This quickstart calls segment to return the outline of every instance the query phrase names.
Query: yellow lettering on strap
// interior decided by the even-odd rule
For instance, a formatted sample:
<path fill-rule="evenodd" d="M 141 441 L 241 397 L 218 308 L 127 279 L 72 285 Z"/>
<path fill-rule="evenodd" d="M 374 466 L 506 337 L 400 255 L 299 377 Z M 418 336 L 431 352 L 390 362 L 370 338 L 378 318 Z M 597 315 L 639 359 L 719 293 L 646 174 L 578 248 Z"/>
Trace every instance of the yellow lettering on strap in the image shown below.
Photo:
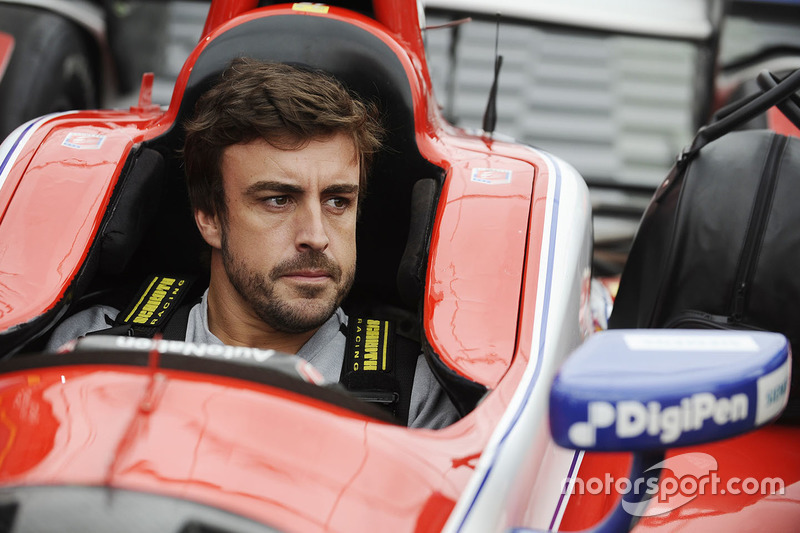
<path fill-rule="evenodd" d="M 146 323 L 150 316 L 157 311 L 158 307 L 164 303 L 164 299 L 168 296 L 168 292 L 176 280 L 172 278 L 164 278 L 160 280 L 158 285 L 149 297 L 147 302 L 142 306 L 143 299 L 148 294 L 154 283 L 158 278 L 154 278 L 148 286 L 132 311 L 126 319 L 126 323 L 137 309 L 139 310 L 138 314 L 133 320 L 134 323 Z M 169 307 L 169 302 L 165 303 L 164 308 Z"/>
<path fill-rule="evenodd" d="M 380 321 L 376 320 L 367 320 L 367 328 L 364 345 L 364 353 L 365 359 L 364 366 L 364 370 L 378 370 L 378 347 L 380 332 Z"/>
<path fill-rule="evenodd" d="M 387 350 L 389 331 L 389 323 L 388 320 L 385 324 L 385 333 L 383 342 L 382 359 L 382 370 L 386 371 L 386 364 Z"/>
<path fill-rule="evenodd" d="M 150 284 L 148 286 L 137 303 L 132 310 L 130 314 L 126 317 L 125 322 L 131 321 L 130 320 L 136 310 L 141 304 L 147 294 L 152 287 L 154 283 L 158 280 L 158 277 L 154 277 Z"/>

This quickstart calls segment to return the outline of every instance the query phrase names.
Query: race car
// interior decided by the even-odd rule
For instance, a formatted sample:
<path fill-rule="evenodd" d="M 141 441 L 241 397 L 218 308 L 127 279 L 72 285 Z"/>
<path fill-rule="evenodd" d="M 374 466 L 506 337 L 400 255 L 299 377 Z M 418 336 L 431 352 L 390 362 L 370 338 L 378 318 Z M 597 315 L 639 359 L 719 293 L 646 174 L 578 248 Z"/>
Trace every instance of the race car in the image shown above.
<path fill-rule="evenodd" d="M 68 111 L 39 117 L 18 127 L 0 147 L 0 350 L 0 508 L 10 531 L 517 531 L 591 528 L 610 512 L 601 528 L 626 531 L 641 516 L 640 526 L 686 527 L 676 500 L 651 517 L 664 450 L 720 440 L 739 454 L 740 442 L 777 443 L 796 436 L 796 429 L 768 426 L 786 407 L 791 355 L 785 336 L 772 332 L 596 332 L 593 308 L 591 202 L 579 172 L 555 155 L 483 131 L 467 133 L 442 119 L 431 86 L 421 31 L 421 9 L 414 1 L 386 0 L 261 5 L 251 0 L 213 0 L 200 42 L 186 61 L 167 108 L 151 103 L 152 77 L 144 77 L 138 103 L 127 110 Z M 185 121 L 199 96 L 233 58 L 242 56 L 308 65 L 329 72 L 358 94 L 379 104 L 389 130 L 388 149 L 377 157 L 359 224 L 357 281 L 344 307 L 350 312 L 391 318 L 422 344 L 427 362 L 462 416 L 444 429 L 409 429 L 338 387 L 321 381 L 313 368 L 290 355 L 239 347 L 214 347 L 154 339 L 95 336 L 75 342 L 57 354 L 41 353 L 55 325 L 92 304 L 130 298 L 147 274 L 177 272 L 202 278 L 202 243 L 190 217 L 179 153 Z M 655 491 L 629 499 L 574 492 L 589 471 L 624 477 L 628 455 L 607 455 L 616 451 L 635 454 L 631 477 Z M 737 460 L 731 469 L 774 467 L 777 453 L 763 461 Z M 799 465 L 780 463 L 788 487 L 798 479 Z M 779 500 L 796 510 L 797 498 L 788 489 Z M 773 514 L 774 520 L 796 519 L 797 510 Z M 732 516 L 725 508 L 713 508 L 715 518 Z M 714 506 L 711 496 L 692 501 Z"/>

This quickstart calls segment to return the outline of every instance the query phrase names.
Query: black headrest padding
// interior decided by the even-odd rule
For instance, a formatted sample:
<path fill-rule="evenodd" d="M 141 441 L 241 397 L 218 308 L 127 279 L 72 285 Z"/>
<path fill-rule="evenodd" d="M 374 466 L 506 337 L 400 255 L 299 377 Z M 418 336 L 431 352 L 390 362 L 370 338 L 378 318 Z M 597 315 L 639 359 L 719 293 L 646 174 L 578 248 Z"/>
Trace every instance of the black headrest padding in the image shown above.
<path fill-rule="evenodd" d="M 153 220 L 161 193 L 161 185 L 163 180 L 164 162 L 162 155 L 157 151 L 145 148 L 133 157 L 121 178 L 112 203 L 107 211 L 104 225 L 99 236 L 99 270 L 102 275 L 117 275 L 124 271 Z"/>
<path fill-rule="evenodd" d="M 432 179 L 421 179 L 415 183 L 412 192 L 409 232 L 405 250 L 401 259 L 397 274 L 397 284 L 399 293 L 405 305 L 412 309 L 416 308 L 422 298 L 427 264 L 427 250 L 438 194 L 438 184 Z"/>
<path fill-rule="evenodd" d="M 411 152 L 418 154 L 414 138 L 412 97 L 408 79 L 403 66 L 393 51 L 375 35 L 344 21 L 298 14 L 294 15 L 276 15 L 250 20 L 232 28 L 209 43 L 197 59 L 192 69 L 175 122 L 178 128 L 192 114 L 199 95 L 206 91 L 234 58 L 247 57 L 268 61 L 300 64 L 329 72 L 364 99 L 380 104 L 393 142 L 397 143 L 393 148 L 407 155 Z"/>

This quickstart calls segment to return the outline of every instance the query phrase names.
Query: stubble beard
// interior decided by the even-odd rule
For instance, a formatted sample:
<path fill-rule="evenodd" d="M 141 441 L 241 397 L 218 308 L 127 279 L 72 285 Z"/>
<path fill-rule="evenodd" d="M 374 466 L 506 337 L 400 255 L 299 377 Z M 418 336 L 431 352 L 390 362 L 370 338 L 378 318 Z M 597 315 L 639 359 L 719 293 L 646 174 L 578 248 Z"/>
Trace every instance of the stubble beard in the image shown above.
<path fill-rule="evenodd" d="M 340 266 L 321 252 L 311 250 L 299 253 L 294 257 L 275 266 L 267 275 L 250 269 L 231 251 L 223 232 L 221 251 L 223 265 L 229 280 L 234 288 L 262 321 L 276 331 L 287 333 L 304 333 L 318 328 L 330 318 L 341 304 L 352 286 L 355 272 L 343 272 Z M 321 269 L 328 273 L 334 282 L 336 289 L 333 297 L 325 297 L 325 292 L 329 290 L 328 286 L 300 285 L 290 287 L 296 294 L 295 302 L 290 302 L 276 295 L 276 284 L 284 274 L 304 269 Z"/>

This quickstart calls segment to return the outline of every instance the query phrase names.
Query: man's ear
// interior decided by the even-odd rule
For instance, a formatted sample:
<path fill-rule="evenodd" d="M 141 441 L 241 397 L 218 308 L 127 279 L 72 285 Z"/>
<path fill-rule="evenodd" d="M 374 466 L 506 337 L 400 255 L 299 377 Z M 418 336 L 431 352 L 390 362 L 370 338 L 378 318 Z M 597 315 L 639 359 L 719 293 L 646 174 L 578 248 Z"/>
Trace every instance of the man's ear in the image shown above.
<path fill-rule="evenodd" d="M 200 232 L 203 238 L 212 248 L 221 249 L 222 228 L 221 221 L 217 214 L 211 214 L 199 209 L 194 209 L 194 215 L 195 221 Z"/>

